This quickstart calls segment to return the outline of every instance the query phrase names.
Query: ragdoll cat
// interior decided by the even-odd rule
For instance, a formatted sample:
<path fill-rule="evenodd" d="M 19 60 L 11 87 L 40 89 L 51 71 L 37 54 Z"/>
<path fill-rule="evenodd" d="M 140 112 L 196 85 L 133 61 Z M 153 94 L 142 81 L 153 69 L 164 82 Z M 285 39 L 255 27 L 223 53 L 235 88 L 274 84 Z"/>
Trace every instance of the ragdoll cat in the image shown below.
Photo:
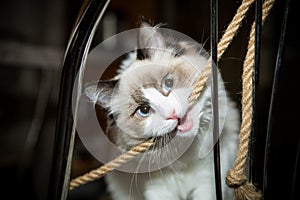
<path fill-rule="evenodd" d="M 204 200 L 215 199 L 214 168 L 212 150 L 204 157 L 198 156 L 206 135 L 212 135 L 210 127 L 212 119 L 211 92 L 209 80 L 198 100 L 189 108 L 189 98 L 193 89 L 193 85 L 203 69 L 207 65 L 209 57 L 204 48 L 189 41 L 178 41 L 170 36 L 162 33 L 158 25 L 154 27 L 143 21 L 137 35 L 137 50 L 130 53 L 121 65 L 117 75 L 112 80 L 99 81 L 99 83 L 86 85 L 85 95 L 94 103 L 105 109 L 108 114 L 108 120 L 106 133 L 119 148 L 126 150 L 150 138 L 156 138 L 160 145 L 153 148 L 153 153 L 158 148 L 168 144 L 174 137 L 181 138 L 193 138 L 192 142 L 179 158 L 167 166 L 154 171 L 142 173 L 129 173 L 115 170 L 104 176 L 113 200 L 156 200 L 160 199 L 167 200 L 185 199 Z M 222 189 L 224 199 L 229 200 L 234 199 L 232 191 L 225 184 L 225 176 L 228 169 L 232 166 L 236 152 L 238 132 L 240 120 L 238 110 L 226 95 L 224 87 L 219 87 L 220 100 L 225 100 L 226 106 L 220 109 L 220 114 L 224 119 L 224 124 L 220 138 Z M 174 144 L 169 146 L 170 152 L 176 148 Z M 168 155 L 169 151 L 158 153 Z M 223 82 L 219 74 L 219 82 Z"/>

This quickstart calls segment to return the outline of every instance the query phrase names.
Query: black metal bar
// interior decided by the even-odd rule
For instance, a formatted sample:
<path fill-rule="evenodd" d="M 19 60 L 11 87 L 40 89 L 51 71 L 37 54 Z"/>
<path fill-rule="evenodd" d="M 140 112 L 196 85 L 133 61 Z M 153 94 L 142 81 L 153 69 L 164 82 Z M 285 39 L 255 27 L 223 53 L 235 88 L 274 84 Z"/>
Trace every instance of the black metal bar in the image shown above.
<path fill-rule="evenodd" d="M 299 178 L 300 161 L 299 158 L 300 160 L 300 138 L 299 136 L 298 142 L 298 146 L 296 156 L 295 166 L 294 168 L 292 184 L 291 193 L 291 200 L 293 200 L 297 199 L 296 195 L 297 195 L 296 191 L 297 187 L 296 188 L 297 182 L 297 178 Z M 299 195 L 299 192 L 298 193 Z M 298 198 L 299 200 L 299 197 Z"/>
<path fill-rule="evenodd" d="M 253 99 L 252 106 L 253 110 L 252 123 L 252 127 L 250 136 L 249 151 L 249 182 L 256 184 L 257 182 L 257 161 L 256 157 L 257 153 L 257 145 L 259 145 L 258 143 L 254 144 L 255 138 L 257 138 L 257 124 L 258 118 L 257 105 L 258 101 L 259 81 L 260 56 L 261 48 L 261 41 L 262 19 L 262 0 L 256 0 L 255 15 L 255 53 L 254 69 L 253 86 Z"/>
<path fill-rule="evenodd" d="M 214 165 L 215 179 L 216 199 L 218 200 L 222 200 L 222 192 L 220 162 L 220 152 L 219 139 L 218 141 L 219 135 L 219 118 L 218 95 L 218 73 L 217 69 L 218 67 L 217 58 L 217 54 L 218 32 L 218 1 L 216 0 L 211 0 L 210 2 L 211 16 L 211 50 L 212 72 L 212 98 L 213 108 L 212 106 L 213 114 L 213 140 L 215 144 L 214 149 Z"/>
<path fill-rule="evenodd" d="M 284 15 L 281 30 L 279 44 L 277 54 L 276 62 L 273 81 L 271 94 L 270 105 L 269 109 L 267 126 L 266 139 L 265 149 L 264 156 L 264 164 L 263 185 L 263 193 L 264 199 L 268 199 L 269 194 L 268 193 L 268 170 L 269 166 L 270 150 L 271 140 L 272 128 L 274 120 L 274 114 L 277 102 L 277 97 L 279 82 L 281 68 L 283 55 L 285 46 L 285 39 L 287 27 L 287 21 L 288 17 L 290 0 L 286 0 Z"/>
<path fill-rule="evenodd" d="M 61 79 L 58 113 L 54 144 L 50 176 L 47 199 L 50 200 L 57 200 L 66 199 L 68 191 L 68 187 L 70 174 L 70 165 L 72 157 L 74 139 L 75 135 L 74 119 L 76 119 L 72 112 L 72 92 L 77 73 L 85 64 L 87 54 L 90 47 L 91 40 L 102 16 L 110 0 L 91 0 L 84 4 L 77 22 L 76 23 L 68 44 L 65 55 L 62 72 Z"/>

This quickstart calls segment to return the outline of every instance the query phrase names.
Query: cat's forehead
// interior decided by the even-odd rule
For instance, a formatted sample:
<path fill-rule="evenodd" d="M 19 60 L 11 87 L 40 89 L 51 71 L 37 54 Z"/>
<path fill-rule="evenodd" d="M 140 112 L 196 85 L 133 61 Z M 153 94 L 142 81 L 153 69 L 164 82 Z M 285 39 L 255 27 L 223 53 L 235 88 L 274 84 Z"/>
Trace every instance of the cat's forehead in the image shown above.
<path fill-rule="evenodd" d="M 130 70 L 125 70 L 127 71 L 123 72 L 119 79 L 119 90 L 122 92 L 132 93 L 138 89 L 138 88 L 143 87 L 154 86 L 160 83 L 163 78 L 166 74 L 170 73 L 171 69 L 171 68 L 164 65 L 159 64 L 155 63 L 144 62 L 140 64 L 132 67 L 131 66 Z"/>
<path fill-rule="evenodd" d="M 119 77 L 130 77 L 135 76 L 139 77 L 142 76 L 146 81 L 148 77 L 149 78 L 160 79 L 168 73 L 175 73 L 179 74 L 184 77 L 188 77 L 192 74 L 196 74 L 194 73 L 199 70 L 197 70 L 197 66 L 192 62 L 182 57 L 176 58 L 166 58 L 162 57 L 161 59 L 155 60 L 138 60 L 132 63 L 127 69 L 123 71 L 122 75 Z"/>
<path fill-rule="evenodd" d="M 151 59 L 138 60 L 133 57 L 129 58 L 125 67 L 124 65 L 118 76 L 119 80 L 119 90 L 121 94 L 126 95 L 131 94 L 139 88 L 151 85 L 155 85 L 160 86 L 164 78 L 165 77 L 170 74 L 174 76 L 177 79 L 176 86 L 180 87 L 184 87 L 193 82 L 194 80 L 205 66 L 207 62 L 206 58 L 194 52 L 193 54 L 184 55 L 177 57 L 169 51 L 159 51 L 160 53 L 152 56 Z"/>

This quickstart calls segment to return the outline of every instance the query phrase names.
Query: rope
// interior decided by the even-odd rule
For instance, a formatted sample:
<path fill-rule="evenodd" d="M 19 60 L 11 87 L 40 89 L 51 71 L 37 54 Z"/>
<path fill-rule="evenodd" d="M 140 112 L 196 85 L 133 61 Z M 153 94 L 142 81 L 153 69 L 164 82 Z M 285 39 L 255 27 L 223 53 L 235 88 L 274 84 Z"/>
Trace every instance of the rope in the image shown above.
<path fill-rule="evenodd" d="M 248 152 L 249 137 L 251 132 L 252 116 L 253 112 L 252 107 L 252 100 L 253 86 L 252 81 L 254 65 L 254 58 L 255 30 L 255 24 L 253 23 L 251 28 L 247 51 L 243 66 L 242 83 L 242 119 L 241 128 L 239 136 L 239 146 L 235 161 L 233 168 L 229 170 L 226 178 L 226 182 L 229 187 L 234 188 L 235 194 L 237 200 L 246 200 L 261 199 L 262 197 L 261 193 L 257 190 L 253 184 L 248 182 L 247 178 L 244 174 L 244 169 Z M 264 22 L 275 1 L 276 0 L 266 0 L 263 5 L 262 12 L 262 24 Z"/>
<path fill-rule="evenodd" d="M 226 179 L 227 186 L 234 188 L 237 200 L 261 199 L 261 195 L 260 194 L 253 185 L 247 182 L 247 178 L 244 174 L 244 168 L 248 152 L 249 135 L 250 135 L 252 119 L 252 80 L 254 61 L 254 38 L 255 28 L 254 30 L 254 23 L 251 28 L 250 37 L 248 45 L 248 49 L 243 67 L 242 84 L 243 85 L 242 92 L 242 121 L 239 139 L 239 147 L 233 168 L 229 170 Z M 100 178 L 110 171 L 115 169 L 130 160 L 135 156 L 145 151 L 154 144 L 154 140 L 150 139 L 142 143 L 104 165 L 88 173 L 76 178 L 71 181 L 69 190 L 71 190 L 79 186 Z M 218 55 L 217 60 L 219 60 L 232 41 L 246 14 L 254 0 L 244 0 L 238 9 L 236 14 L 231 22 L 228 26 L 218 45 Z M 190 101 L 190 106 L 199 97 L 211 72 L 211 60 L 201 74 L 195 84 L 193 92 L 189 99 Z M 262 22 L 264 22 L 266 17 L 275 1 L 276 0 L 266 0 L 263 5 Z"/>
<path fill-rule="evenodd" d="M 217 55 L 217 61 L 219 61 L 225 51 L 232 41 L 242 23 L 241 23 L 245 17 L 247 12 L 249 9 L 251 5 L 255 0 L 243 0 L 242 4 L 241 4 L 236 13 L 230 24 L 228 26 L 217 47 L 218 50 Z M 208 65 L 204 68 L 201 74 L 195 84 L 193 92 L 189 98 L 190 102 L 190 107 L 200 95 L 201 92 L 205 86 L 207 80 L 211 72 L 211 61 L 209 61 Z"/>
<path fill-rule="evenodd" d="M 154 143 L 153 139 L 150 139 L 134 147 L 128 151 L 123 154 L 122 154 L 113 160 L 102 166 L 85 174 L 74 179 L 70 182 L 69 190 L 72 190 L 79 186 L 87 183 L 93 181 L 102 177 L 107 173 L 115 169 L 123 164 L 127 162 L 139 154 L 146 151 L 147 149 L 151 147 Z"/>

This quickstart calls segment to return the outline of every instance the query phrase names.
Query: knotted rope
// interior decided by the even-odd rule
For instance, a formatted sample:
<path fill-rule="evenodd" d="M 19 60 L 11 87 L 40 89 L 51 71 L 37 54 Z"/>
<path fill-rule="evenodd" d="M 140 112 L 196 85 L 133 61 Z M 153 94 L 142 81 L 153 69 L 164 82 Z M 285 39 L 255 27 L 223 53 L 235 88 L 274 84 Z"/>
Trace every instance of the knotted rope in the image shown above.
<path fill-rule="evenodd" d="M 242 120 L 240 132 L 239 137 L 239 146 L 237 154 L 233 168 L 229 170 L 226 178 L 226 182 L 229 187 L 234 188 L 235 194 L 237 200 L 257 200 L 262 198 L 261 193 L 257 190 L 253 184 L 248 182 L 247 178 L 244 174 L 244 169 L 248 153 L 249 136 L 251 131 L 252 117 L 253 112 L 252 107 L 252 101 L 253 85 L 252 80 L 254 69 L 254 57 L 255 29 L 255 24 L 253 23 L 251 28 L 249 40 L 248 45 L 248 50 L 243 64 L 242 85 Z M 263 5 L 262 12 L 262 22 L 263 24 L 267 16 L 275 1 L 276 0 L 266 0 Z"/>
<path fill-rule="evenodd" d="M 236 197 L 237 200 L 245 200 L 260 199 L 261 195 L 257 190 L 254 185 L 248 183 L 247 178 L 244 174 L 244 169 L 246 160 L 248 153 L 248 147 L 252 121 L 252 83 L 254 60 L 254 42 L 255 28 L 254 23 L 252 24 L 248 45 L 248 49 L 243 66 L 242 83 L 242 120 L 239 138 L 239 147 L 233 168 L 229 170 L 226 178 L 226 182 L 229 187 L 234 188 Z M 102 177 L 108 172 L 113 170 L 132 159 L 136 155 L 145 151 L 154 144 L 154 140 L 150 139 L 140 144 L 106 164 L 88 173 L 73 179 L 70 183 L 69 189 L 71 190 L 77 187 Z M 218 53 L 217 60 L 219 60 L 232 41 L 246 14 L 252 4 L 256 0 L 243 0 L 235 15 L 218 44 Z M 209 62 L 202 72 L 195 84 L 193 92 L 190 98 L 190 105 L 197 100 L 206 84 L 206 82 L 211 72 L 211 62 Z M 262 22 L 264 22 L 275 0 L 265 0 L 263 5 Z"/>

